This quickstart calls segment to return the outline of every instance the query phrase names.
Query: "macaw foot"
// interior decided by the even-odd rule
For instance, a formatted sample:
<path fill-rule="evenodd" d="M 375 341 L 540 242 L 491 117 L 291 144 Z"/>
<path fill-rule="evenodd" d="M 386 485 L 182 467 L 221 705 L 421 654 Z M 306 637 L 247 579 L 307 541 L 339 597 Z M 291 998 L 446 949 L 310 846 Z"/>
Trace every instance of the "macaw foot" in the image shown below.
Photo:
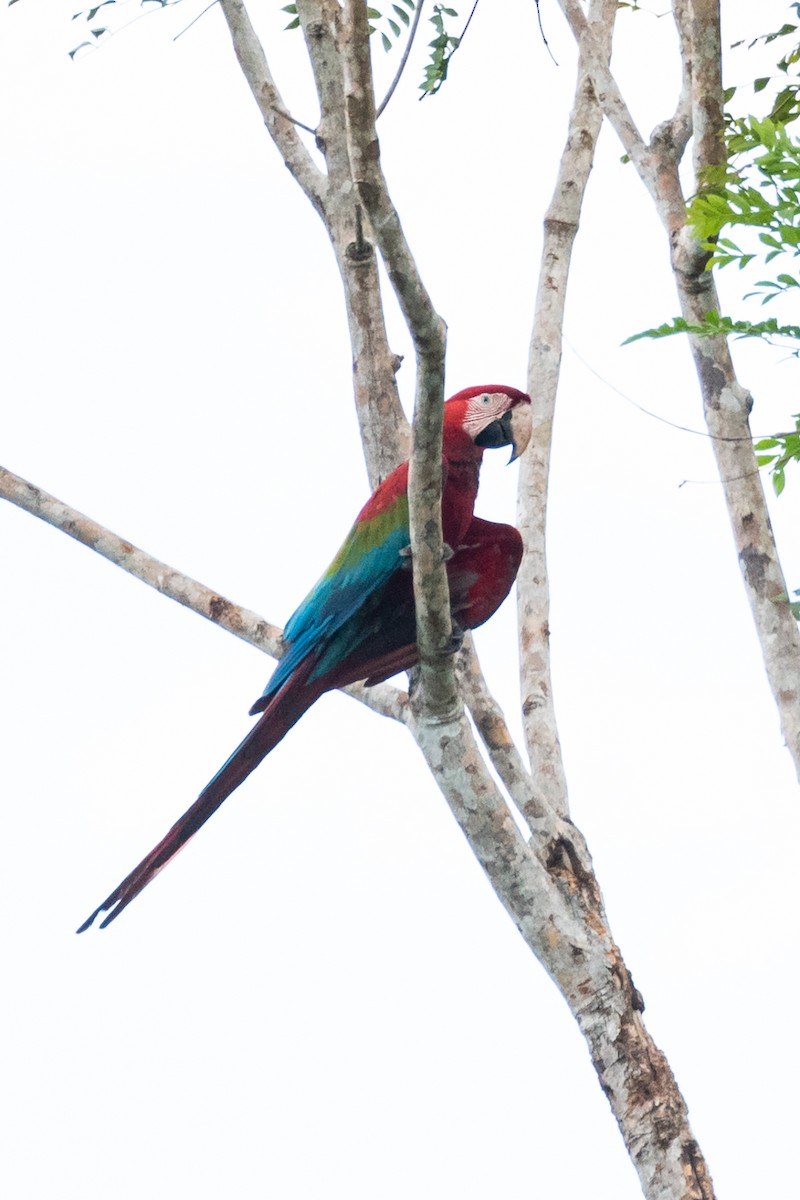
<path fill-rule="evenodd" d="M 462 647 L 466 633 L 466 630 L 459 625 L 456 621 L 453 621 L 451 634 L 444 651 L 445 654 L 454 655 L 458 653 Z"/>
<path fill-rule="evenodd" d="M 404 560 L 403 566 L 408 568 L 411 564 L 412 554 L 412 548 L 410 544 L 399 550 L 399 556 Z M 443 551 L 442 560 L 445 564 L 454 556 L 455 552 L 447 543 L 443 543 Z"/>

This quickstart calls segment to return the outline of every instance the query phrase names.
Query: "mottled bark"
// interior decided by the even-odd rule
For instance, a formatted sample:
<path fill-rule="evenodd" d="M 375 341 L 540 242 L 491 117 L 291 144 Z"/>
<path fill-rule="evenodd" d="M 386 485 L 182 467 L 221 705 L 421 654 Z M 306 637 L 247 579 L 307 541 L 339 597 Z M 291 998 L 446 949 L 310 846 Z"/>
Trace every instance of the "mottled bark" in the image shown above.
<path fill-rule="evenodd" d="M 410 439 L 408 425 L 399 402 L 395 376 L 401 360 L 390 348 L 383 315 L 376 255 L 352 179 L 347 145 L 342 72 L 337 48 L 339 5 L 310 3 L 299 5 L 320 103 L 320 118 L 315 141 L 324 158 L 326 169 L 323 173 L 313 162 L 275 84 L 266 56 L 241 0 L 220 0 L 238 61 L 271 137 L 290 171 L 322 219 L 331 241 L 343 285 L 353 358 L 354 395 L 370 484 L 375 486 L 409 455 Z"/>
<path fill-rule="evenodd" d="M 371 64 L 366 0 L 345 0 L 342 45 L 346 105 L 353 179 L 370 217 L 380 251 L 415 347 L 416 381 L 409 482 L 410 538 L 420 660 L 418 700 L 420 719 L 440 720 L 454 715 L 460 706 L 451 649 L 452 633 L 441 521 L 442 469 L 442 433 L 446 326 L 432 304 L 406 239 L 381 168 Z"/>
<path fill-rule="evenodd" d="M 518 582 L 522 712 L 540 819 L 526 809 L 548 884 L 546 895 L 553 927 L 539 933 L 532 946 L 565 996 L 587 1042 L 593 1063 L 648 1198 L 710 1198 L 713 1194 L 709 1175 L 689 1125 L 687 1108 L 666 1059 L 648 1034 L 641 1016 L 643 1005 L 612 937 L 589 853 L 580 835 L 568 820 L 568 795 L 554 709 L 549 647 L 549 597 L 545 534 L 552 428 L 560 372 L 563 322 L 572 252 L 603 114 L 591 71 L 594 61 L 609 67 L 616 0 L 592 0 L 584 27 L 592 39 L 590 49 L 582 41 L 575 98 L 553 196 L 544 219 L 544 236 L 529 359 L 529 387 L 535 408 L 535 435 L 521 466 L 517 519 L 527 547 Z M 569 904 L 557 937 L 552 934 L 559 924 L 552 894 L 554 888 Z"/>
<path fill-rule="evenodd" d="M 272 657 L 279 658 L 282 652 L 282 630 L 259 615 L 234 603 L 214 590 L 158 560 L 48 493 L 0 466 L 0 499 L 5 499 L 78 541 L 157 591 L 224 629 Z M 358 684 L 342 690 L 380 714 L 401 721 L 407 720 L 407 694 L 387 683 L 368 689 Z"/>
<path fill-rule="evenodd" d="M 689 1128 L 686 1107 L 668 1065 L 643 1025 L 642 1001 L 611 934 L 587 845 L 568 817 L 567 792 L 552 702 L 547 626 L 549 606 L 544 542 L 550 437 L 560 358 L 561 328 L 570 257 L 602 112 L 613 122 L 656 203 L 680 261 L 683 203 L 676 165 L 689 137 L 692 97 L 699 93 L 687 66 L 677 112 L 645 146 L 607 67 L 614 7 L 610 0 L 592 0 L 588 22 L 576 0 L 560 0 L 581 43 L 580 76 L 557 186 L 547 217 L 529 376 L 539 428 L 536 449 L 524 461 L 518 502 L 528 553 L 520 578 L 520 629 L 525 730 L 533 772 L 528 770 L 490 693 L 469 643 L 459 657 L 458 674 L 470 711 L 503 787 L 497 786 L 478 748 L 459 696 L 449 647 L 450 623 L 440 521 L 442 389 L 446 330 L 425 290 L 381 171 L 364 0 L 298 0 L 298 11 L 316 83 L 321 115 L 315 137 L 326 167 L 319 170 L 284 106 L 241 0 L 219 0 L 239 61 L 266 125 L 288 168 L 324 222 L 342 279 L 353 353 L 355 394 L 371 481 L 383 478 L 408 450 L 407 429 L 394 385 L 397 362 L 388 345 L 380 295 L 376 251 L 381 255 L 415 345 L 417 378 L 412 467 L 412 541 L 423 683 L 412 706 L 396 688 L 348 689 L 377 710 L 406 722 L 490 883 L 528 946 L 561 991 L 581 1030 L 648 1200 L 708 1200 L 714 1195 L 703 1159 Z M 64 530 L 160 590 L 271 653 L 280 652 L 280 630 L 175 572 L 6 472 L 0 474 L 0 494 Z M 706 371 L 709 409 L 727 423 L 743 404 L 715 349 Z M 741 549 L 760 594 L 769 594 L 774 582 L 757 540 Z M 696 290 L 700 279 L 694 259 L 684 267 Z M 692 35 L 682 26 L 687 64 L 691 62 Z M 531 836 L 521 833 L 511 805 L 526 819 Z M 681 25 L 685 0 L 676 0 Z"/>
<path fill-rule="evenodd" d="M 581 58 L 567 137 L 552 198 L 544 219 L 544 235 L 529 356 L 528 385 L 534 408 L 533 441 L 521 463 L 518 500 L 518 523 L 526 551 L 517 582 L 522 710 L 527 749 L 538 790 L 552 811 L 564 816 L 568 813 L 568 791 L 557 731 L 550 664 L 549 629 L 549 590 L 546 556 L 546 520 L 552 431 L 562 352 L 562 330 L 572 252 L 603 113 L 597 101 L 586 62 Z M 592 0 L 587 21 L 596 32 L 601 54 L 609 61 L 617 0 Z"/>
<path fill-rule="evenodd" d="M 713 276 L 706 270 L 707 256 L 689 230 L 679 168 L 690 134 L 694 130 L 694 166 L 696 179 L 705 166 L 723 161 L 719 0 L 679 0 L 672 6 L 681 42 L 683 85 L 675 116 L 654 131 L 650 144 L 646 144 L 626 106 L 596 38 L 576 0 L 558 0 L 587 63 L 599 101 L 649 193 L 668 236 L 671 262 L 682 314 L 689 322 L 699 323 L 711 309 L 720 310 Z M 754 452 L 749 423 L 752 398 L 737 380 L 726 339 L 689 337 L 702 397 L 707 428 L 711 437 L 745 588 L 785 741 L 800 779 L 800 632 L 787 601 L 787 591 Z"/>

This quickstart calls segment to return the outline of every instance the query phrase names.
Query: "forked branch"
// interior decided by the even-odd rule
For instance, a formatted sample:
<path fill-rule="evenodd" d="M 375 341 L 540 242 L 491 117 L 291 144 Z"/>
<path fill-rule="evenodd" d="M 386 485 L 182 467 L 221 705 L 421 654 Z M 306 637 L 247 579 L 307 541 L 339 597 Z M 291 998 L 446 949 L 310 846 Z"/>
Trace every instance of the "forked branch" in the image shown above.
<path fill-rule="evenodd" d="M 709 434 L 711 438 L 746 591 L 783 734 L 800 780 L 800 632 L 786 600 L 787 591 L 754 452 L 748 421 L 753 399 L 737 378 L 725 337 L 700 338 L 689 334 Z M 689 132 L 688 118 L 681 123 L 673 119 L 657 129 L 649 146 L 644 145 L 577 0 L 558 0 L 586 59 L 599 101 L 650 194 L 669 240 L 672 268 L 683 317 L 691 324 L 701 323 L 709 311 L 720 307 L 713 275 L 706 270 L 707 256 L 688 227 L 679 167 Z M 706 166 L 721 161 L 723 128 L 719 0 L 677 0 L 673 9 L 680 37 L 684 65 L 683 86 L 676 116 L 686 112 L 688 102 L 696 135 L 694 163 L 696 178 Z"/>

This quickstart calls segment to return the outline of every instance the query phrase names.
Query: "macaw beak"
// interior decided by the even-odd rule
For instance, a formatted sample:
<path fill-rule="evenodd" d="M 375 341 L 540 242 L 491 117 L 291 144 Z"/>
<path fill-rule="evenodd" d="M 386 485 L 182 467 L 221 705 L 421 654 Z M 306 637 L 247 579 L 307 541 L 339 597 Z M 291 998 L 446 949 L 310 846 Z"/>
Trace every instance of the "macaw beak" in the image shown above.
<path fill-rule="evenodd" d="M 500 417 L 484 429 L 475 439 L 475 444 L 484 448 L 498 448 L 509 444 L 512 448 L 509 464 L 519 458 L 529 444 L 532 432 L 532 414 L 530 401 L 517 402 Z"/>
<path fill-rule="evenodd" d="M 512 447 L 512 453 L 509 460 L 509 464 L 519 458 L 526 449 L 531 439 L 533 426 L 532 413 L 532 406 L 529 400 L 517 403 L 506 415 L 510 420 L 510 443 Z"/>

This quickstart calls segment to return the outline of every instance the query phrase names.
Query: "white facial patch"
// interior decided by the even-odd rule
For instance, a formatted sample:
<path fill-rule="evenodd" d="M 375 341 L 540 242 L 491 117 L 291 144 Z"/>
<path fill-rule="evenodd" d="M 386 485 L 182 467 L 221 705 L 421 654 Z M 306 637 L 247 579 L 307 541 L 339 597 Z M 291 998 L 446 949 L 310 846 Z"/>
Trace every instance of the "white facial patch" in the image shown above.
<path fill-rule="evenodd" d="M 510 400 L 507 394 L 501 392 L 493 393 L 485 392 L 469 400 L 464 421 L 465 429 L 473 440 L 489 425 L 494 421 L 500 418 L 508 411 Z"/>

